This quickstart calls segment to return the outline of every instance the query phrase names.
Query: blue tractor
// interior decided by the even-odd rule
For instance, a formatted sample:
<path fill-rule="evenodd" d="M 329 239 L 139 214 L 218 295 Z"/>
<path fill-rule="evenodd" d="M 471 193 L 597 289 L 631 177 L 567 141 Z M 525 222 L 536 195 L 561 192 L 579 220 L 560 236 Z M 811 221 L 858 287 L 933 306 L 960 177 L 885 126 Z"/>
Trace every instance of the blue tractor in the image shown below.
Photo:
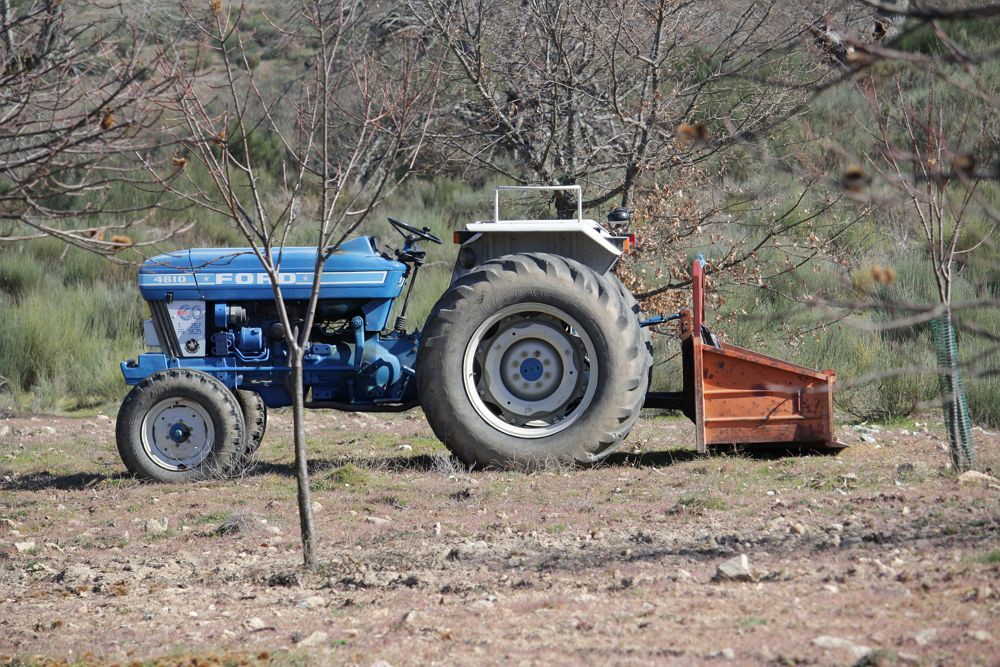
<path fill-rule="evenodd" d="M 833 416 L 834 371 L 816 371 L 722 342 L 704 326 L 705 271 L 701 259 L 692 268 L 692 309 L 641 321 L 638 303 L 610 270 L 634 238 L 582 217 L 582 196 L 578 186 L 496 188 L 493 220 L 472 223 L 454 235 L 460 245 L 450 286 L 438 300 L 421 332 L 406 331 L 406 307 L 425 254 L 419 244 L 442 242 L 429 231 L 389 218 L 403 239 L 400 249 L 383 253 L 372 236 L 345 241 L 325 262 L 316 314 L 304 360 L 305 407 L 360 411 L 401 411 L 421 406 L 436 436 L 466 465 L 529 468 L 549 462 L 588 463 L 600 461 L 624 441 L 644 407 L 679 410 L 694 422 L 698 452 L 712 446 L 781 445 L 837 452 Z M 126 381 L 133 387 L 120 408 L 115 435 L 121 456 L 131 473 L 146 479 L 177 482 L 232 474 L 250 463 L 266 431 L 268 407 L 291 406 L 290 366 L 270 278 L 251 249 L 191 249 L 154 257 L 140 268 L 139 285 L 152 315 L 144 324 L 147 343 L 158 350 L 121 364 Z M 521 220 L 500 218 L 500 192 L 508 190 L 574 190 L 578 200 L 575 220 Z M 316 248 L 281 249 L 278 280 L 291 327 L 301 327 L 314 278 Z M 649 392 L 653 348 L 647 326 L 679 320 L 682 392 Z M 619 207 L 608 216 L 609 223 L 627 231 L 629 212 Z M 391 312 L 409 280 L 402 307 L 390 326 Z"/>
<path fill-rule="evenodd" d="M 304 361 L 306 407 L 358 411 L 402 411 L 421 405 L 434 432 L 456 456 L 469 465 L 530 467 L 546 461 L 595 462 L 613 451 L 633 427 L 646 396 L 652 361 L 649 334 L 640 325 L 636 301 L 610 271 L 629 239 L 583 217 L 579 187 L 566 186 L 577 192 L 577 218 L 570 220 L 502 220 L 497 188 L 493 220 L 469 224 L 455 236 L 460 246 L 450 288 L 439 299 L 421 332 L 406 330 L 405 305 L 425 255 L 419 244 L 442 242 L 429 231 L 388 219 L 404 240 L 392 254 L 379 250 L 375 238 L 364 236 L 343 243 L 325 262 L 317 311 Z M 270 279 L 250 249 L 214 248 L 174 252 L 148 259 L 139 271 L 139 287 L 152 315 L 144 324 L 147 344 L 157 349 L 121 364 L 125 381 L 133 387 L 118 412 L 116 439 L 122 459 L 133 475 L 159 481 L 184 481 L 232 474 L 251 461 L 266 431 L 267 409 L 291 405 L 290 369 Z M 313 279 L 316 248 L 281 249 L 279 283 L 292 322 L 302 321 Z M 393 306 L 410 280 L 400 316 L 390 323 Z M 626 210 L 613 211 L 612 221 L 627 222 Z"/>

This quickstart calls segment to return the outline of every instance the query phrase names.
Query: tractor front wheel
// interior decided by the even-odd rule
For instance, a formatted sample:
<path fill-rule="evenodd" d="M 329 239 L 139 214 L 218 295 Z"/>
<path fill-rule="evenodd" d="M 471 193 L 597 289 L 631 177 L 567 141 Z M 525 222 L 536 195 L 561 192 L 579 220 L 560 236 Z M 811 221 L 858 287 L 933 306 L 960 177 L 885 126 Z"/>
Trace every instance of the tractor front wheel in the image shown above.
<path fill-rule="evenodd" d="M 144 479 L 163 482 L 184 482 L 227 476 L 238 462 L 246 430 L 243 414 L 235 396 L 220 380 L 203 373 L 182 369 L 168 369 L 150 375 L 132 389 L 119 410 L 116 426 L 116 441 L 122 460 L 133 475 Z"/>
<path fill-rule="evenodd" d="M 244 419 L 246 435 L 244 445 L 240 453 L 236 468 L 237 472 L 243 472 L 253 464 L 265 434 L 267 425 L 267 406 L 257 392 L 246 390 L 237 390 L 233 392 L 240 406 Z"/>
<path fill-rule="evenodd" d="M 418 388 L 424 411 L 435 434 L 466 464 L 533 469 L 549 462 L 592 463 L 604 458 L 622 442 L 640 413 L 648 382 L 648 355 L 637 320 L 619 294 L 617 286 L 576 261 L 542 252 L 510 255 L 484 263 L 457 281 L 439 300 L 424 328 L 417 365 Z"/>

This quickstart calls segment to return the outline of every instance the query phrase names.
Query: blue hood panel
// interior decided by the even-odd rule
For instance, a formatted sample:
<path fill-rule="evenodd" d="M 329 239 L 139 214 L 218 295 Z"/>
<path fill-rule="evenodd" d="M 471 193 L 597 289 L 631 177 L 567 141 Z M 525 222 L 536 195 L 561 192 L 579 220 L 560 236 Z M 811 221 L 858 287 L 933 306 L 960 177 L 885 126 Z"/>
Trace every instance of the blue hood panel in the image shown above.
<path fill-rule="evenodd" d="M 273 294 L 269 278 L 258 259 L 250 248 L 208 248 L 179 251 L 157 256 L 145 261 L 139 272 L 139 288 L 145 300 L 166 300 L 168 292 L 177 300 L 233 301 L 272 300 Z M 391 299 L 399 295 L 406 267 L 402 263 L 386 258 L 375 252 L 371 237 L 359 237 L 343 243 L 325 263 L 321 281 L 320 299 Z M 283 297 L 290 300 L 304 300 L 309 298 L 316 259 L 316 247 L 289 247 L 277 253 Z"/>

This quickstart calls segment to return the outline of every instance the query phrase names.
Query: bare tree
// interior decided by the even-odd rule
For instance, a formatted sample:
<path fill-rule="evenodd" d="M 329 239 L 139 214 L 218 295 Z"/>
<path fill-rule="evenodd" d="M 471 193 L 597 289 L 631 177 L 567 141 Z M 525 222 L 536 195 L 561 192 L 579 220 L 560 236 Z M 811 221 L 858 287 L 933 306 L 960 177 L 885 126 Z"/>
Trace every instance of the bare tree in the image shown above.
<path fill-rule="evenodd" d="M 988 340 L 987 357 L 1000 351 L 1000 338 L 976 322 L 1000 304 L 990 285 L 996 272 L 976 258 L 995 256 L 1000 248 L 1000 218 L 994 184 L 1000 177 L 994 166 L 1000 150 L 1000 120 L 995 111 L 999 101 L 993 80 L 998 53 L 993 42 L 964 43 L 952 36 L 967 22 L 1000 15 L 1000 3 L 923 3 L 863 1 L 833 5 L 838 10 L 812 25 L 810 30 L 837 75 L 814 89 L 817 96 L 835 88 L 849 87 L 860 104 L 842 112 L 862 132 L 859 139 L 833 135 L 824 143 L 840 168 L 819 174 L 804 161 L 782 162 L 757 154 L 768 167 L 815 181 L 854 202 L 868 229 L 919 258 L 933 279 L 934 293 L 907 301 L 889 289 L 898 277 L 893 266 L 870 266 L 867 275 L 872 285 L 867 298 L 853 299 L 827 295 L 804 299 L 809 304 L 831 306 L 840 318 L 849 313 L 870 315 L 883 321 L 853 320 L 856 325 L 876 333 L 931 324 L 938 366 L 902 365 L 888 370 L 878 369 L 843 384 L 862 384 L 891 375 L 933 373 L 939 375 L 939 402 L 944 406 L 952 468 L 961 472 L 974 464 L 970 417 L 964 394 L 963 377 L 982 378 L 994 372 L 989 359 L 959 360 L 958 340 L 961 335 Z M 975 294 L 956 301 L 955 287 L 959 280 Z"/>
<path fill-rule="evenodd" d="M 940 375 L 941 394 L 949 436 L 952 468 L 959 471 L 969 469 L 975 461 L 969 413 L 964 390 L 953 309 L 955 277 L 968 256 L 985 247 L 994 246 L 1000 237 L 1000 220 L 989 223 L 977 201 L 977 195 L 982 179 L 976 175 L 976 163 L 996 149 L 989 145 L 990 110 L 980 111 L 974 108 L 955 109 L 953 105 L 960 101 L 933 86 L 919 104 L 908 98 L 901 80 L 897 75 L 885 101 L 877 84 L 870 79 L 866 92 L 876 119 L 875 152 L 868 160 L 882 183 L 887 184 L 905 200 L 924 246 L 924 256 L 933 276 L 937 294 L 938 307 L 929 309 Z"/>
<path fill-rule="evenodd" d="M 0 1 L 0 234 L 0 244 L 48 236 L 107 256 L 131 245 L 152 245 L 180 230 L 162 229 L 145 240 L 134 240 L 125 233 L 145 219 L 136 212 L 150 206 L 147 202 L 125 207 L 111 204 L 106 196 L 114 189 L 138 184 L 122 160 L 124 154 L 152 150 L 160 139 L 149 131 L 159 116 L 150 100 L 162 91 L 172 73 L 148 51 L 143 26 L 131 25 L 113 3 L 100 5 L 87 1 L 33 0 L 26 2 Z"/>
<path fill-rule="evenodd" d="M 720 3 L 624 0 L 530 0 L 516 6 L 495 0 L 408 0 L 415 18 L 432 36 L 429 41 L 446 49 L 456 99 L 447 110 L 447 120 L 435 127 L 436 145 L 454 164 L 498 174 L 518 183 L 583 184 L 589 194 L 585 209 L 610 204 L 631 205 L 641 184 L 666 180 L 678 165 L 703 163 L 741 138 L 766 136 L 802 100 L 798 87 L 827 74 L 822 68 L 791 67 L 788 56 L 806 27 L 788 16 L 796 10 L 775 2 Z M 556 209 L 564 218 L 572 203 L 557 198 Z"/>
<path fill-rule="evenodd" d="M 422 144 L 428 110 L 433 106 L 436 76 L 431 69 L 417 67 L 412 43 L 398 42 L 391 62 L 367 50 L 353 39 L 373 20 L 364 5 L 333 0 L 302 0 L 292 3 L 281 19 L 264 17 L 286 35 L 315 50 L 307 70 L 270 96 L 263 93 L 249 60 L 243 24 L 245 8 L 223 8 L 221 2 L 212 0 L 204 14 L 187 13 L 184 20 L 196 29 L 207 48 L 189 66 L 188 76 L 178 78 L 162 104 L 171 123 L 167 132 L 185 149 L 162 163 L 146 159 L 145 168 L 179 199 L 227 218 L 247 243 L 269 277 L 283 331 L 292 384 L 295 462 L 304 564 L 310 568 L 317 564 L 304 427 L 303 357 L 310 343 L 325 262 L 339 245 L 410 172 Z M 307 230 L 317 251 L 309 302 L 292 307 L 280 290 L 281 252 L 295 229 Z M 276 191 L 267 191 L 252 139 L 263 132 L 278 137 L 286 153 Z M 294 122 L 285 127 L 277 119 L 276 108 L 292 106 Z M 188 159 L 207 173 L 208 185 L 203 187 Z M 172 178 L 179 169 L 185 178 Z"/>

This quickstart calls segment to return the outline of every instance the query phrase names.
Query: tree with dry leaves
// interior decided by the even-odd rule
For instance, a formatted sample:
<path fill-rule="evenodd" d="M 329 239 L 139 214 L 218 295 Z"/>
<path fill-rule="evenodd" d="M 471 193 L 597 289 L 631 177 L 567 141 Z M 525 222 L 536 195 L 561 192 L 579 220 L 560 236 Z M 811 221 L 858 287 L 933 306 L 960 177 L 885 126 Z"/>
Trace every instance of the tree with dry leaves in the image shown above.
<path fill-rule="evenodd" d="M 144 28 L 130 23 L 117 6 L 86 1 L 32 0 L 25 2 L 0 1 L 0 244 L 47 237 L 110 256 L 134 245 L 150 245 L 163 240 L 179 230 L 164 228 L 139 241 L 130 230 L 141 223 L 152 202 L 139 200 L 135 205 L 113 204 L 110 194 L 138 184 L 123 156 L 153 149 L 161 140 L 151 131 L 159 115 L 151 100 L 161 92 L 172 73 L 160 64 L 148 47 Z"/>
<path fill-rule="evenodd" d="M 896 205 L 909 213 L 911 223 L 905 227 L 921 242 L 914 249 L 922 255 L 934 281 L 936 303 L 916 305 L 878 304 L 898 311 L 883 328 L 912 327 L 923 322 L 930 322 L 937 356 L 941 401 L 949 434 L 951 466 L 959 472 L 973 467 L 975 460 L 970 416 L 963 378 L 963 365 L 975 377 L 984 367 L 960 360 L 958 342 L 962 325 L 976 332 L 975 312 L 1000 306 L 1000 299 L 987 288 L 966 302 L 956 302 L 955 288 L 960 272 L 968 284 L 988 280 L 988 275 L 977 276 L 973 258 L 979 253 L 1000 250 L 1000 220 L 989 197 L 983 194 L 983 184 L 996 178 L 978 166 L 980 161 L 991 162 L 999 156 L 996 140 L 997 118 L 993 108 L 968 105 L 966 96 L 932 82 L 924 94 L 916 96 L 906 90 L 901 75 L 887 80 L 866 79 L 863 89 L 874 116 L 873 149 L 866 161 L 872 176 L 862 167 L 853 168 L 865 176 L 852 186 L 857 197 L 880 199 L 883 207 Z M 889 285 L 897 278 L 894 267 L 873 267 L 874 282 Z M 994 340 L 994 354 L 1000 350 L 1000 337 L 981 331 Z"/>
<path fill-rule="evenodd" d="M 942 379 L 938 402 L 945 407 L 948 426 L 968 431 L 968 412 L 960 400 L 961 377 L 991 383 L 997 374 L 997 336 L 988 329 L 996 319 L 997 197 L 997 60 L 989 20 L 1000 15 L 1000 2 L 969 4 L 847 1 L 827 3 L 821 14 L 801 15 L 802 38 L 796 58 L 826 68 L 789 112 L 797 117 L 782 140 L 752 141 L 738 135 L 739 155 L 779 188 L 753 187 L 754 178 L 728 179 L 735 162 L 722 152 L 709 161 L 712 169 L 682 163 L 637 200 L 640 247 L 625 278 L 646 306 L 661 311 L 677 310 L 687 295 L 673 291 L 689 284 L 688 265 L 693 254 L 707 254 L 711 301 L 727 323 L 735 325 L 761 317 L 750 308 L 768 301 L 792 314 L 799 305 L 815 314 L 812 322 L 803 314 L 801 328 L 781 324 L 785 347 L 836 322 L 851 322 L 877 336 L 915 336 L 891 332 L 925 326 L 975 342 L 976 356 L 959 358 L 955 341 L 936 365 L 921 357 L 908 367 L 902 356 L 844 379 L 841 396 L 881 391 L 880 382 L 936 374 Z M 844 240 L 881 238 L 888 246 L 923 258 L 935 291 L 915 297 L 893 286 L 898 271 L 887 261 L 873 263 L 858 246 Z M 830 291 L 817 292 L 807 287 L 828 281 L 804 277 L 805 270 L 845 278 Z M 713 141 L 692 124 L 681 124 L 675 131 L 693 142 Z M 951 449 L 954 469 L 971 465 L 971 446 Z M 725 306 L 731 294 L 751 307 Z M 912 285 L 915 276 L 906 274 L 901 282 Z M 953 298 L 956 283 L 962 296 Z"/>

